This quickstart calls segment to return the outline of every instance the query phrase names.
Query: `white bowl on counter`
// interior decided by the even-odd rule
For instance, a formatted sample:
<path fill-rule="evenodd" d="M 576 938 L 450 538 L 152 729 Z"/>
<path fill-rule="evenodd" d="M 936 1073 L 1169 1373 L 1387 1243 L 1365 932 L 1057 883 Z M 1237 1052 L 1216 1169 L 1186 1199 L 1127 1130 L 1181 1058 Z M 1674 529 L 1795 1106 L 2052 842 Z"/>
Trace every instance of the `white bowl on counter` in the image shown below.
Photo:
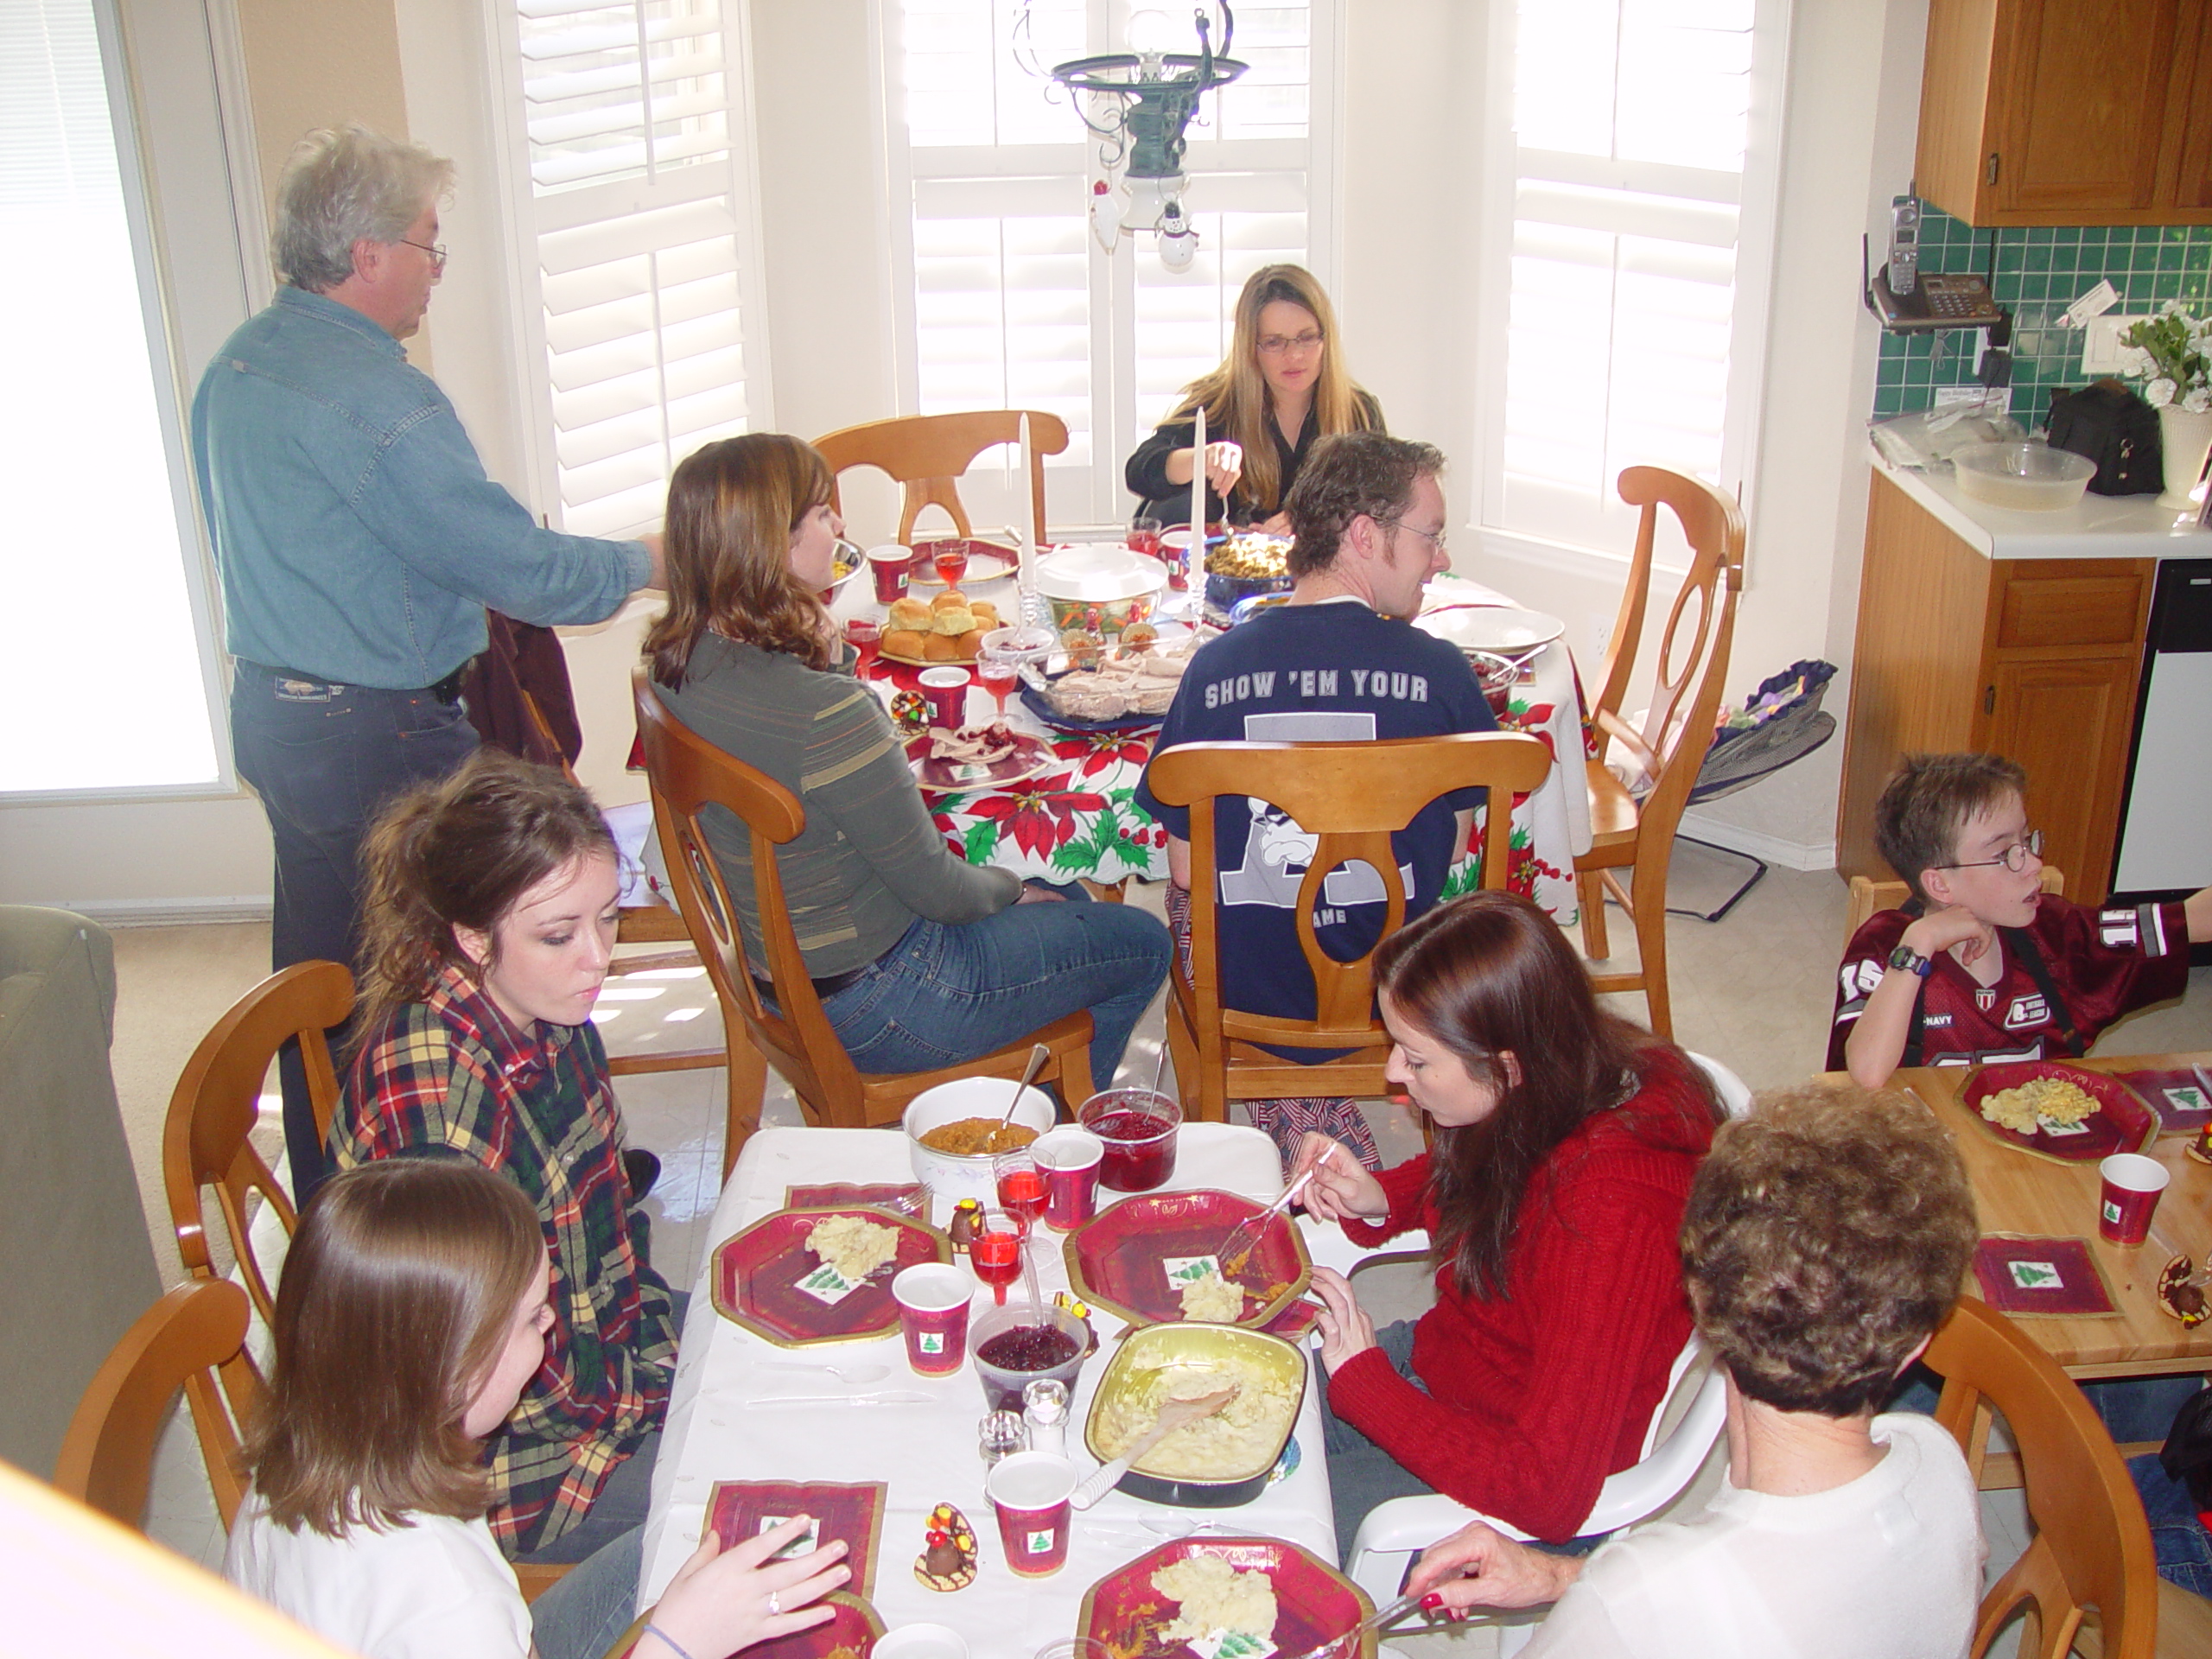
<path fill-rule="evenodd" d="M 2088 458 L 2041 442 L 2014 441 L 1970 445 L 1955 451 L 1952 456 L 1956 484 L 1963 494 L 1989 505 L 2014 511 L 2056 511 L 2077 505 L 2095 473 L 2095 464 Z"/>
<path fill-rule="evenodd" d="M 973 1077 L 955 1080 L 922 1091 L 911 1101 L 902 1117 L 914 1176 L 948 1205 L 963 1198 L 974 1198 L 987 1208 L 995 1207 L 996 1197 L 991 1154 L 955 1155 L 924 1146 L 919 1137 L 932 1129 L 965 1118 L 1004 1116 L 1014 1093 L 1007 1078 Z M 1013 1115 L 1013 1121 L 1041 1135 L 1053 1126 L 1057 1114 L 1053 1097 L 1033 1085 L 1027 1090 Z"/>

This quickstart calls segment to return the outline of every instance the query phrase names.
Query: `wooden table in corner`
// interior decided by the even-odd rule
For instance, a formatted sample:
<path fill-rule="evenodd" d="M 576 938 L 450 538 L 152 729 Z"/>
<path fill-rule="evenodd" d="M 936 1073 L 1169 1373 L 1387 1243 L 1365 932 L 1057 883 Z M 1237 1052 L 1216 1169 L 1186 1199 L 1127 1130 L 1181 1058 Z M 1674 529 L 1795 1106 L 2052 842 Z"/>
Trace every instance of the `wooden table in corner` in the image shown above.
<path fill-rule="evenodd" d="M 2155 1296 L 2156 1280 L 2173 1253 L 2187 1253 L 2201 1268 L 2212 1247 L 2212 1168 L 2184 1155 L 2190 1135 L 2163 1132 L 2147 1150 L 2173 1173 L 2153 1219 L 2154 1238 L 2141 1247 L 2122 1247 L 2105 1242 L 2096 1230 L 2101 1183 L 2096 1162 L 2060 1163 L 2002 1142 L 1961 1102 L 1960 1092 L 1973 1072 L 1967 1067 L 1901 1070 L 1893 1080 L 1926 1102 L 1954 1134 L 1978 1203 L 1981 1233 L 2083 1239 L 2107 1283 L 2118 1316 L 2024 1318 L 2021 1325 L 2078 1379 L 2212 1370 L 2212 1319 L 2189 1329 L 2161 1310 Z M 2188 1070 L 2193 1063 L 2212 1071 L 2212 1055 L 2113 1055 L 2074 1062 L 2087 1070 L 2111 1074 Z M 1970 1269 L 1967 1291 L 1978 1294 Z"/>

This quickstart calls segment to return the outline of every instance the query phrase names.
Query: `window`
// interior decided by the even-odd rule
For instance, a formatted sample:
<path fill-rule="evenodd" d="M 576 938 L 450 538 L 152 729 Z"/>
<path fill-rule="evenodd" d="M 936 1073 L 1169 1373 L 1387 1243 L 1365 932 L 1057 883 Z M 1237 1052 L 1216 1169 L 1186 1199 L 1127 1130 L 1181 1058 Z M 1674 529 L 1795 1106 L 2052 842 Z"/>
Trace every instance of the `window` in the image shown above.
<path fill-rule="evenodd" d="M 757 327 L 758 238 L 751 181 L 741 0 L 496 0 L 508 46 L 510 128 L 527 249 L 535 250 L 534 295 L 524 331 L 544 372 L 529 377 L 535 429 L 551 435 L 539 461 L 539 499 L 558 502 L 560 526 L 575 532 L 619 537 L 658 523 L 673 466 L 703 442 L 746 431 L 763 412 L 765 330 Z"/>
<path fill-rule="evenodd" d="M 1778 145 L 1784 0 L 1494 0 L 1494 121 L 1482 353 L 1483 528 L 1489 537 L 1625 551 L 1635 522 L 1612 486 L 1623 467 L 1655 464 L 1738 488 L 1751 472 Z"/>
<path fill-rule="evenodd" d="M 10 712 L 0 745 L 0 794 L 215 788 L 223 782 L 211 710 L 216 683 L 201 555 L 183 454 L 179 402 L 149 238 L 124 76 L 92 0 L 7 0 L 0 10 L 0 229 L 12 254 L 0 270 L 0 311 L 12 319 L 8 396 L 0 401 L 0 486 L 10 515 L 4 569 L 10 634 L 0 660 L 0 701 Z"/>
<path fill-rule="evenodd" d="M 1252 67 L 1207 103 L 1189 130 L 1185 203 L 1202 240 L 1192 268 L 1177 275 L 1161 267 L 1149 237 L 1125 238 L 1109 257 L 1090 233 L 1090 183 L 1102 175 L 1093 144 L 1064 91 L 1024 67 L 1122 49 L 1130 5 L 1114 0 L 877 0 L 883 45 L 894 257 L 901 264 L 900 406 L 918 414 L 1007 406 L 1046 409 L 1069 423 L 1070 449 L 1047 464 L 1054 524 L 1104 524 L 1125 518 L 1132 505 L 1120 478 L 1125 456 L 1166 416 L 1179 389 L 1219 361 L 1228 344 L 1230 308 L 1246 276 L 1264 263 L 1304 263 L 1328 281 L 1325 158 L 1332 108 L 1332 0 L 1237 8 L 1231 54 Z"/>

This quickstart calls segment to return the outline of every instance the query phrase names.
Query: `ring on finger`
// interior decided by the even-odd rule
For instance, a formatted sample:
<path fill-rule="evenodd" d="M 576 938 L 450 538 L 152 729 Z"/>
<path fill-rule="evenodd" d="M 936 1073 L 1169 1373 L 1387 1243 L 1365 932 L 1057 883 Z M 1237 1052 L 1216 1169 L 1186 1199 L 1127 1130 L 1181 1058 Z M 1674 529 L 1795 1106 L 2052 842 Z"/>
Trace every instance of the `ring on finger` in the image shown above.
<path fill-rule="evenodd" d="M 780 1617 L 779 1599 L 778 1593 L 772 1592 L 767 1599 L 767 1606 L 771 1617 Z"/>

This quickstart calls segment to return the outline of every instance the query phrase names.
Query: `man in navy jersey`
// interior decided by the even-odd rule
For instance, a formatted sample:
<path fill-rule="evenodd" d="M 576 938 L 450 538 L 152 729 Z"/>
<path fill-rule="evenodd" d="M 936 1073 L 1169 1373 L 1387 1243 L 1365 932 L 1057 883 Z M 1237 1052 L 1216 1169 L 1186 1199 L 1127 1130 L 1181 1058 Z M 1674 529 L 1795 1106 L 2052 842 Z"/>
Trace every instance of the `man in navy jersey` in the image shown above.
<path fill-rule="evenodd" d="M 1913 889 L 1909 906 L 1873 915 L 1849 941 L 1841 966 L 1827 1063 L 1869 1089 L 1879 1087 L 1898 1066 L 2074 1058 L 2085 1053 L 2106 1026 L 2134 1009 L 2180 995 L 2187 985 L 2190 941 L 2212 936 L 2212 887 L 2179 902 L 2095 909 L 2041 893 L 2040 834 L 2028 828 L 2023 769 L 1995 755 L 1909 755 L 1876 804 L 1876 848 Z"/>
<path fill-rule="evenodd" d="M 1289 496 L 1291 598 L 1202 647 L 1186 670 L 1154 751 L 1200 741 L 1319 741 L 1415 738 L 1497 729 L 1490 708 L 1459 651 L 1411 626 L 1427 580 L 1447 569 L 1441 454 L 1433 446 L 1366 431 L 1318 440 Z M 1219 948 L 1224 1001 L 1241 1011 L 1301 1020 L 1314 1014 L 1314 990 L 1296 933 L 1294 904 L 1315 842 L 1279 810 L 1258 800 L 1224 797 L 1217 805 Z M 1394 837 L 1410 919 L 1433 906 L 1466 836 L 1480 790 L 1443 794 Z M 1351 865 L 1326 877 L 1313 920 L 1324 948 L 1340 960 L 1364 954 L 1378 939 L 1387 908 L 1378 874 Z M 1307 1127 L 1338 1135 L 1366 1156 L 1372 1139 L 1350 1102 L 1256 1103 L 1254 1120 L 1288 1147 Z M 1147 783 L 1135 798 L 1169 832 L 1170 912 L 1181 938 L 1191 878 L 1187 811 L 1159 804 Z M 1311 1063 L 1332 1057 L 1329 1052 L 1284 1050 L 1285 1057 Z"/>

